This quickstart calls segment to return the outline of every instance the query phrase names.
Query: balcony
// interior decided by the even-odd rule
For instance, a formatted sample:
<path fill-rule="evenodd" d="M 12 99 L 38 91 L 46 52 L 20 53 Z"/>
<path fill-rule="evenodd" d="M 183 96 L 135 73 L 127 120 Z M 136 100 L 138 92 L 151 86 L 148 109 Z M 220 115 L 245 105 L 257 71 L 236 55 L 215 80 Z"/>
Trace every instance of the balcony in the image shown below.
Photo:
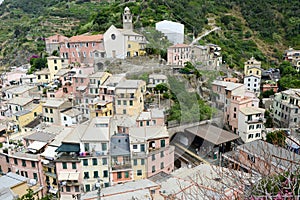
<path fill-rule="evenodd" d="M 116 164 L 112 164 L 112 170 L 121 170 L 133 168 L 132 167 L 130 162 L 126 163 L 122 163 Z"/>
<path fill-rule="evenodd" d="M 45 171 L 45 173 L 44 171 L 45 175 L 56 179 L 57 178 L 56 174 L 51 172 Z"/>
<path fill-rule="evenodd" d="M 82 152 L 79 154 L 79 158 L 89 157 L 93 157 L 106 156 L 108 155 L 108 152 L 104 151 L 96 151 L 92 152 Z"/>
<path fill-rule="evenodd" d="M 133 152 L 132 155 L 133 158 L 145 158 L 146 156 L 146 152 Z"/>
<path fill-rule="evenodd" d="M 261 117 L 256 117 L 248 119 L 244 122 L 248 124 L 255 123 L 264 123 L 265 121 L 265 119 Z"/>

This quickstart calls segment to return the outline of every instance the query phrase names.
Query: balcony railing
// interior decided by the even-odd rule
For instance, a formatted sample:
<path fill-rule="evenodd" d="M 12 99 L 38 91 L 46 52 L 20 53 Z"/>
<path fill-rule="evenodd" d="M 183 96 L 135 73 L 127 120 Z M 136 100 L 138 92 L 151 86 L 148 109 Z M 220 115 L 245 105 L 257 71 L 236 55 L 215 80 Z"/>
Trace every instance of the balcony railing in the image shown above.
<path fill-rule="evenodd" d="M 250 123 L 264 123 L 265 121 L 265 119 L 261 117 L 254 117 L 256 118 L 251 118 L 246 120 L 245 122 L 249 124 Z"/>
<path fill-rule="evenodd" d="M 123 163 L 125 164 L 122 163 L 120 164 L 116 164 L 112 165 L 112 170 L 116 170 L 129 169 L 132 167 L 131 164 L 132 163 Z"/>

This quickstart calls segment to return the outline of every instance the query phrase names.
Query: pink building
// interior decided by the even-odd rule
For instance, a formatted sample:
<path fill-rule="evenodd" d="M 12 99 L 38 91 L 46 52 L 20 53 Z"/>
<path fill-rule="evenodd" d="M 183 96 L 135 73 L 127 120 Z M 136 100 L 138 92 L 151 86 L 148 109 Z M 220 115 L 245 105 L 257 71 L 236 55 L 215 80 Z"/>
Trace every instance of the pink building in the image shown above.
<path fill-rule="evenodd" d="M 164 126 L 165 124 L 165 116 L 163 110 L 156 109 L 152 109 L 150 110 L 141 112 L 136 121 L 136 126 L 139 127 L 156 126 Z"/>
<path fill-rule="evenodd" d="M 84 63 L 88 63 L 93 64 L 95 58 L 100 58 L 98 57 L 104 58 L 105 56 L 105 52 L 103 40 L 103 36 L 104 35 L 101 34 L 97 35 L 82 35 L 74 36 L 70 38 L 65 42 L 60 43 L 60 57 L 67 59 L 68 59 L 69 63 L 77 63 L 75 62 Z"/>
<path fill-rule="evenodd" d="M 170 174 L 174 169 L 174 147 L 169 145 L 169 135 L 165 126 L 153 126 L 149 127 L 134 127 L 130 128 L 129 132 L 130 138 L 130 142 L 133 155 L 133 159 L 136 158 L 144 158 L 146 161 L 146 169 L 147 178 L 152 176 L 160 172 L 164 172 Z"/>
<path fill-rule="evenodd" d="M 81 190 L 80 186 L 82 185 L 82 169 L 80 159 L 78 158 L 80 150 L 80 145 L 76 143 L 62 143 L 62 144 L 56 151 L 59 153 L 61 153 L 59 157 L 55 160 L 55 164 L 58 183 L 60 188 L 60 195 L 63 196 L 71 196 L 74 194 L 79 194 Z"/>
<path fill-rule="evenodd" d="M 52 54 L 54 50 L 59 51 L 60 49 L 60 43 L 62 43 L 68 40 L 68 37 L 66 37 L 62 35 L 57 34 L 52 36 L 51 36 L 47 38 L 45 38 L 46 50 L 46 51 L 48 54 Z"/>
<path fill-rule="evenodd" d="M 44 180 L 45 180 L 43 172 L 43 169 L 40 157 L 39 155 L 29 153 L 25 153 L 12 150 L 5 150 L 1 149 L 0 156 L 0 161 L 1 171 L 5 173 L 12 172 L 13 172 L 20 175 L 30 179 L 32 185 L 36 185 L 40 187 L 39 191 L 43 194 L 47 193 L 47 188 L 44 186 L 46 185 Z"/>
<path fill-rule="evenodd" d="M 215 80 L 212 84 L 212 89 L 216 96 L 214 99 L 215 102 L 217 107 L 223 110 L 224 114 L 224 121 L 225 125 L 227 125 L 229 129 L 235 133 L 238 133 L 238 116 L 240 109 L 240 108 L 247 107 L 258 107 L 259 105 L 259 100 L 253 92 L 246 90 L 245 86 L 243 84 L 230 82 L 222 81 Z"/>
<path fill-rule="evenodd" d="M 167 61 L 168 65 L 175 65 L 184 66 L 185 62 L 191 61 L 190 60 L 189 54 L 190 52 L 190 46 L 185 44 L 177 44 L 168 48 L 167 54 Z"/>

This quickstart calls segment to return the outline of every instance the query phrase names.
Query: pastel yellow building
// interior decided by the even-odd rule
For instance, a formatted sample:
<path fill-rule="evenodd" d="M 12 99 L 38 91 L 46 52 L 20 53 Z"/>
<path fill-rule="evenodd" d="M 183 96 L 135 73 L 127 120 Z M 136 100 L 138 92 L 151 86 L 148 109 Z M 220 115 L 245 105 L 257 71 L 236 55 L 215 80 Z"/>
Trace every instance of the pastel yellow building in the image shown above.
<path fill-rule="evenodd" d="M 18 196 L 20 198 L 27 193 L 27 189 L 29 189 L 29 187 L 27 183 L 28 179 L 28 178 L 21 176 L 15 173 L 10 172 L 0 177 L 1 186 L 5 186 L 6 189 L 7 188 L 11 190 L 9 191 L 7 191 L 7 195 L 11 195 L 10 196 L 6 196 L 8 200 L 10 198 L 12 199 L 16 199 L 12 197 Z M 4 187 L 3 188 L 1 189 L 4 189 Z M 3 197 L 2 194 L 1 196 Z"/>
<path fill-rule="evenodd" d="M 133 179 L 136 180 L 143 179 L 147 178 L 147 170 L 146 165 L 147 159 L 145 159 L 146 155 L 144 152 L 141 152 L 137 153 L 133 152 L 132 161 L 133 175 Z M 142 155 L 139 155 L 140 154 Z"/>
<path fill-rule="evenodd" d="M 32 103 L 27 109 L 16 112 L 13 116 L 13 120 L 15 121 L 18 128 L 19 129 L 17 130 L 22 132 L 24 127 L 34 120 L 36 118 L 42 113 L 42 106 L 39 102 L 39 104 Z"/>
<path fill-rule="evenodd" d="M 48 83 L 54 79 L 50 76 L 50 72 L 49 69 L 45 69 L 35 72 L 37 83 Z"/>
<path fill-rule="evenodd" d="M 142 45 L 139 41 L 128 41 L 127 57 L 143 56 L 147 53 L 146 52 L 144 49 L 143 43 Z"/>
<path fill-rule="evenodd" d="M 54 56 L 51 56 L 47 58 L 47 62 L 50 75 L 51 79 L 53 80 L 55 75 L 60 69 L 65 68 L 68 66 L 68 62 L 62 58 Z"/>
<path fill-rule="evenodd" d="M 245 76 L 248 76 L 253 75 L 261 77 L 261 62 L 256 60 L 254 57 L 251 57 L 250 60 L 246 61 L 244 64 L 244 72 Z"/>
<path fill-rule="evenodd" d="M 122 81 L 116 86 L 115 93 L 115 113 L 118 114 L 126 114 L 130 116 L 137 116 L 144 108 L 144 93 L 146 90 L 146 82 L 141 80 L 124 80 L 126 81 Z"/>
<path fill-rule="evenodd" d="M 90 112 L 90 116 L 91 118 L 105 116 L 112 116 L 113 114 L 113 104 L 112 102 L 102 101 L 96 101 L 89 105 Z"/>

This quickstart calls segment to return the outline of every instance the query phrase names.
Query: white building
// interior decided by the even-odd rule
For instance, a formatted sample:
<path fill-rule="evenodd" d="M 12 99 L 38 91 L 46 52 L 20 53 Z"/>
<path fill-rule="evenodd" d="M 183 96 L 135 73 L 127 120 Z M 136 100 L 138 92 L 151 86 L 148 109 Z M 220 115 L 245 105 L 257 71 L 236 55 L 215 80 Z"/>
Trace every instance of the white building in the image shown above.
<path fill-rule="evenodd" d="M 244 85 L 246 86 L 247 90 L 254 91 L 252 92 L 259 93 L 260 89 L 261 79 L 259 76 L 251 75 L 247 76 L 245 76 L 244 79 Z"/>
<path fill-rule="evenodd" d="M 241 138 L 245 143 L 261 139 L 262 137 L 262 132 L 264 120 L 264 114 L 265 110 L 260 108 L 254 107 L 243 107 L 242 109 L 241 107 L 238 116 L 238 133 Z"/>
<path fill-rule="evenodd" d="M 83 117 L 83 113 L 81 112 L 77 109 L 71 108 L 73 109 L 67 109 L 62 111 L 60 117 L 61 115 L 61 125 L 64 126 L 70 126 L 75 125 L 82 121 Z"/>
<path fill-rule="evenodd" d="M 180 23 L 164 20 L 163 21 L 157 22 L 156 25 L 156 30 L 157 30 L 163 33 L 171 43 L 176 44 L 183 44 L 184 42 L 184 25 Z"/>
<path fill-rule="evenodd" d="M 146 40 L 144 36 L 133 31 L 132 16 L 130 10 L 127 6 L 124 10 L 123 17 L 123 29 L 120 29 L 116 28 L 113 24 L 104 34 L 104 44 L 107 57 L 108 58 L 115 58 L 124 59 L 127 57 L 132 57 L 142 55 L 144 54 L 145 44 L 146 46 Z"/>

